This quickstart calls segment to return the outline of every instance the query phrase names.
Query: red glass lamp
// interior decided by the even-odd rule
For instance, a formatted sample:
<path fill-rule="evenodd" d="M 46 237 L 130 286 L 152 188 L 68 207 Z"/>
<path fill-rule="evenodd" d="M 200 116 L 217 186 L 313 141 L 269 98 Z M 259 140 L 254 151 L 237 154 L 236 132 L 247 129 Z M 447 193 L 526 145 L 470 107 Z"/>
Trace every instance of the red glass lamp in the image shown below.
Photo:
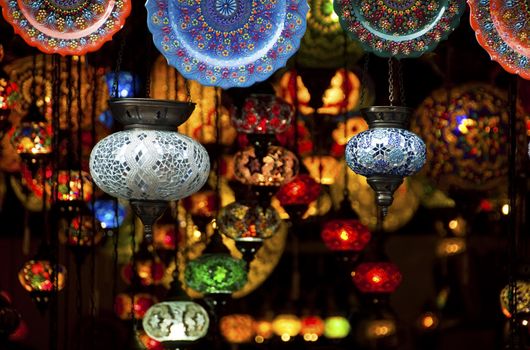
<path fill-rule="evenodd" d="M 309 341 L 313 342 L 318 340 L 319 337 L 323 335 L 325 326 L 324 321 L 320 317 L 316 316 L 308 316 L 301 319 L 301 330 L 300 332 L 303 337 L 305 341 Z"/>
<path fill-rule="evenodd" d="M 132 311 L 134 307 L 134 314 L 135 319 L 142 319 L 149 308 L 157 302 L 156 298 L 150 294 L 146 293 L 138 293 L 134 295 L 134 306 L 133 305 L 131 295 L 127 293 L 121 293 L 116 296 L 115 300 L 114 309 L 115 313 L 120 319 L 124 320 L 128 320 L 132 318 Z"/>
<path fill-rule="evenodd" d="M 245 133 L 264 134 L 273 134 L 285 132 L 290 126 L 292 117 L 294 113 L 294 109 L 292 105 L 280 98 L 273 95 L 261 94 L 254 94 L 247 98 L 244 103 L 240 116 L 231 118 L 233 123 L 239 132 Z"/>
<path fill-rule="evenodd" d="M 334 219 L 325 223 L 321 232 L 321 237 L 328 249 L 332 251 L 349 252 L 353 252 L 357 253 L 363 250 L 369 242 L 371 238 L 371 234 L 368 228 L 359 221 L 354 219 L 348 219 Z"/>
<path fill-rule="evenodd" d="M 401 283 L 402 277 L 401 273 L 396 265 L 390 262 L 367 262 L 359 264 L 352 274 L 353 282 L 361 293 L 393 293 Z"/>
<path fill-rule="evenodd" d="M 309 174 L 299 174 L 296 178 L 282 186 L 276 194 L 276 198 L 279 200 L 280 204 L 284 207 L 288 205 L 308 205 L 317 199 L 320 194 L 321 187 Z"/>

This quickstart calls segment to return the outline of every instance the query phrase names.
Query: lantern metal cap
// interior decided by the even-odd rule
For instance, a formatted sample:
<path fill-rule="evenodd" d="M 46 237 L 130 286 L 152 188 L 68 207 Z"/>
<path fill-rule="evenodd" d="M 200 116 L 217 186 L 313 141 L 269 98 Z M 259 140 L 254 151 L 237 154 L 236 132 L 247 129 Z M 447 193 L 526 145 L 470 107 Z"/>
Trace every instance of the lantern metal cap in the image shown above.
<path fill-rule="evenodd" d="M 109 105 L 114 118 L 119 122 L 124 125 L 125 129 L 141 128 L 146 129 L 176 131 L 177 127 L 185 122 L 191 115 L 195 108 L 195 103 L 145 98 L 114 98 L 109 100 Z"/>
<path fill-rule="evenodd" d="M 361 110 L 362 115 L 367 122 L 370 129 L 377 128 L 394 128 L 407 129 L 412 111 L 412 108 L 401 106 L 372 106 Z"/>

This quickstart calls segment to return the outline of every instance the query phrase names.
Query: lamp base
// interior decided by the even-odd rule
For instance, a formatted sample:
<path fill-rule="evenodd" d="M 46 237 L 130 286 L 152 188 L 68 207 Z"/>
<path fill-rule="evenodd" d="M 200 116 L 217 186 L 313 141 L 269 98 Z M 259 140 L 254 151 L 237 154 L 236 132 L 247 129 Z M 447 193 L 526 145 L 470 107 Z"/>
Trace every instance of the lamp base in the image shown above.
<path fill-rule="evenodd" d="M 148 242 L 152 242 L 152 227 L 158 218 L 162 216 L 165 211 L 166 211 L 168 203 L 164 201 L 158 201 L 136 200 L 130 200 L 130 204 L 133 209 L 135 213 L 140 219 L 144 225 L 144 231 L 145 237 Z"/>
<path fill-rule="evenodd" d="M 388 209 L 391 205 L 393 201 L 393 195 L 396 189 L 401 185 L 403 181 L 403 177 L 399 176 L 387 175 L 381 175 L 377 176 L 371 176 L 367 178 L 367 182 L 376 193 L 376 203 L 378 207 L 382 210 L 384 216 L 386 216 Z"/>

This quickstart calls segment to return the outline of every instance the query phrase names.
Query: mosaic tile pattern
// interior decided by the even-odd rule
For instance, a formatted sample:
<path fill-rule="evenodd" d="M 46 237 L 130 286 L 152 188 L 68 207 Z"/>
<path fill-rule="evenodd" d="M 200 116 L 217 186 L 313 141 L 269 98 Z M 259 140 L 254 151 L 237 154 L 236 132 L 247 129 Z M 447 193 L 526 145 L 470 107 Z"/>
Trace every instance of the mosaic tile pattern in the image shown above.
<path fill-rule="evenodd" d="M 255 205 L 246 205 L 238 202 L 234 202 L 222 208 L 220 211 L 217 222 L 219 226 L 219 230 L 224 234 L 233 239 L 238 240 L 264 239 L 269 238 L 276 233 L 282 221 L 275 209 L 269 207 L 265 208 Z"/>
<path fill-rule="evenodd" d="M 227 254 L 205 254 L 196 259 L 189 261 L 186 267 L 185 274 L 185 279 L 188 287 L 199 292 L 209 294 L 226 294 L 231 293 L 240 289 L 244 286 L 247 281 L 247 273 L 245 261 L 234 258 Z"/>
<path fill-rule="evenodd" d="M 150 200 L 177 200 L 188 196 L 200 190 L 206 181 L 208 176 L 210 167 L 208 154 L 202 145 L 190 138 L 175 132 L 133 129 L 115 133 L 100 141 L 94 148 L 90 157 L 90 170 L 96 184 L 105 192 L 113 196 L 125 199 Z"/>
<path fill-rule="evenodd" d="M 146 313 L 143 320 L 143 328 L 150 337 L 160 342 L 167 341 L 194 341 L 204 337 L 207 333 L 210 321 L 208 314 L 202 306 L 196 303 L 189 301 L 172 301 L 158 303 L 152 306 Z"/>
<path fill-rule="evenodd" d="M 378 128 L 365 131 L 355 136 L 348 142 L 345 153 L 346 161 L 349 167 L 355 172 L 360 175 L 366 176 L 385 175 L 408 176 L 414 174 L 420 170 L 424 164 L 426 159 L 426 147 L 423 141 L 415 134 L 407 130 L 394 128 Z"/>

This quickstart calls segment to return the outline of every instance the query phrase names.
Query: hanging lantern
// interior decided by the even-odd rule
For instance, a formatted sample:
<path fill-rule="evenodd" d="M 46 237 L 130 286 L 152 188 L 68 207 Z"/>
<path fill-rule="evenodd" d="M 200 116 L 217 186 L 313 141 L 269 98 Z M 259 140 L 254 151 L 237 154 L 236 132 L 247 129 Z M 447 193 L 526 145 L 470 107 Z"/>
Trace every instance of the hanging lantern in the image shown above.
<path fill-rule="evenodd" d="M 198 217 L 212 218 L 217 210 L 217 195 L 215 191 L 208 189 L 204 190 L 204 189 L 187 197 L 182 200 L 182 204 L 187 213 L 195 217 L 200 216 Z"/>
<path fill-rule="evenodd" d="M 321 237 L 328 249 L 332 251 L 351 252 L 359 252 L 363 250 L 371 239 L 371 234 L 368 228 L 357 220 L 351 219 L 336 219 L 325 222 L 321 233 Z"/>
<path fill-rule="evenodd" d="M 294 112 L 293 106 L 280 98 L 273 95 L 259 94 L 253 94 L 245 100 L 239 117 L 235 115 L 237 114 L 233 112 L 232 121 L 238 131 L 242 133 L 265 134 L 272 134 L 283 133 L 289 128 Z"/>
<path fill-rule="evenodd" d="M 229 294 L 242 288 L 247 281 L 247 269 L 245 261 L 233 258 L 227 254 L 205 254 L 196 259 L 189 261 L 186 267 L 185 274 L 186 284 L 192 289 L 201 293 L 210 294 Z"/>
<path fill-rule="evenodd" d="M 160 223 L 160 219 L 153 227 L 153 246 L 157 249 L 167 250 L 171 251 L 176 249 L 178 241 L 175 223 Z"/>
<path fill-rule="evenodd" d="M 129 98 L 139 96 L 141 88 L 140 80 L 138 76 L 130 72 L 124 71 L 116 72 L 109 72 L 105 74 L 105 78 L 107 86 L 109 92 L 113 93 L 114 85 L 115 81 L 117 84 L 117 90 L 119 98 Z"/>
<path fill-rule="evenodd" d="M 282 341 L 288 341 L 292 338 L 296 336 L 300 333 L 302 326 L 300 319 L 296 315 L 290 314 L 281 314 L 276 316 L 272 323 L 272 328 L 274 333 L 281 337 Z"/>
<path fill-rule="evenodd" d="M 297 108 L 303 115 L 311 115 L 315 113 L 331 115 L 339 115 L 353 110 L 358 108 L 361 88 L 359 79 L 353 72 L 345 70 L 341 68 L 329 77 L 332 78 L 322 84 L 319 81 L 319 89 L 325 89 L 320 96 L 312 96 L 312 94 L 303 80 L 302 76 L 293 70 L 288 71 L 280 78 L 278 86 L 276 87 L 277 95 L 293 105 L 297 100 L 298 104 Z M 372 99 L 369 94 L 367 99 L 365 98 L 366 105 L 370 105 L 368 102 Z"/>
<path fill-rule="evenodd" d="M 142 321 L 143 327 L 148 336 L 160 342 L 165 346 L 175 345 L 175 348 L 179 344 L 195 341 L 206 336 L 210 322 L 208 314 L 202 306 L 194 302 L 188 301 L 167 301 L 155 304 L 148 309 Z"/>
<path fill-rule="evenodd" d="M 28 114 L 22 118 L 19 125 L 12 136 L 11 141 L 16 151 L 21 157 L 25 161 L 30 164 L 38 161 L 51 154 L 52 150 L 52 141 L 53 135 L 51 126 L 40 112 L 35 104 L 32 104 L 29 109 Z"/>
<path fill-rule="evenodd" d="M 481 83 L 467 84 L 450 89 L 438 89 L 425 99 L 415 113 L 415 117 L 412 121 L 412 130 L 420 135 L 428 145 L 427 154 L 427 165 L 425 169 L 425 175 L 434 180 L 439 186 L 475 190 L 488 190 L 505 184 L 508 171 L 508 141 L 509 125 L 508 101 L 505 94 L 494 86 Z"/>
<path fill-rule="evenodd" d="M 308 316 L 301 319 L 301 328 L 300 333 L 303 337 L 305 341 L 313 341 L 311 342 L 317 341 L 320 336 L 324 333 L 324 327 L 325 329 L 324 321 L 320 317 L 316 316 Z"/>
<path fill-rule="evenodd" d="M 338 160 L 331 156 L 327 155 L 318 155 L 314 156 L 308 156 L 303 159 L 303 163 L 306 168 L 311 176 L 318 182 L 324 185 L 329 185 L 333 184 L 338 173 L 340 169 L 340 164 Z"/>
<path fill-rule="evenodd" d="M 276 211 L 270 207 L 265 208 L 255 205 L 249 205 L 238 202 L 234 202 L 222 208 L 219 213 L 217 222 L 220 232 L 236 241 L 241 240 L 261 240 L 272 237 L 277 231 L 281 223 L 281 220 Z"/>
<path fill-rule="evenodd" d="M 255 333 L 253 328 L 254 320 L 250 315 L 244 314 L 233 314 L 231 315 L 223 316 L 220 321 L 219 325 L 221 334 L 229 343 L 238 344 L 246 343 L 250 342 L 253 338 Z"/>
<path fill-rule="evenodd" d="M 116 119 L 126 126 L 126 130 L 112 134 L 99 142 L 93 149 L 90 159 L 90 170 L 96 184 L 105 192 L 115 197 L 130 200 L 166 201 L 181 199 L 198 191 L 205 184 L 209 171 L 209 161 L 207 152 L 200 144 L 190 138 L 172 131 L 193 112 L 194 104 L 145 99 L 115 99 L 110 102 L 111 108 Z"/>
<path fill-rule="evenodd" d="M 11 126 L 9 119 L 10 112 L 19 97 L 17 84 L 10 82 L 7 76 L 4 71 L 0 69 L 0 140 L 4 134 Z"/>
<path fill-rule="evenodd" d="M 401 283 L 402 277 L 401 273 L 396 265 L 390 262 L 365 262 L 358 265 L 352 273 L 353 281 L 361 293 L 393 293 Z"/>
<path fill-rule="evenodd" d="M 516 311 L 518 314 L 523 313 L 530 313 L 530 282 L 522 280 L 516 281 L 515 296 L 515 301 Z M 505 316 L 509 318 L 511 317 L 510 308 L 510 285 L 508 284 L 501 290 L 500 295 L 500 302 L 502 311 Z"/>
<path fill-rule="evenodd" d="M 279 186 L 292 180 L 298 174 L 298 160 L 294 154 L 282 147 L 276 146 L 270 146 L 264 154 L 260 156 L 254 147 L 249 147 L 242 151 L 238 152 L 234 155 L 235 163 L 235 178 L 243 184 L 261 186 Z"/>
<path fill-rule="evenodd" d="M 111 199 L 105 199 L 99 198 L 95 200 L 94 205 L 92 210 L 96 219 L 100 222 L 102 229 L 114 229 L 119 227 L 123 222 L 126 214 L 126 210 L 125 206 L 118 201 Z M 92 209 L 92 202 L 88 204 Z"/>
<path fill-rule="evenodd" d="M 265 340 L 270 339 L 273 335 L 272 324 L 270 321 L 264 320 L 259 320 L 254 322 L 254 330 L 256 334 L 255 340 L 257 343 L 261 343 Z"/>
<path fill-rule="evenodd" d="M 176 127 L 186 120 L 194 109 L 194 104 L 190 103 L 148 99 L 131 98 L 111 100 L 110 105 L 116 119 L 125 125 L 125 130 L 110 135 L 96 144 L 90 156 L 90 170 L 96 184 L 105 192 L 114 197 L 130 200 L 131 205 L 144 224 L 145 236 L 151 239 L 153 225 L 166 209 L 168 201 L 181 199 L 200 190 L 208 178 L 210 166 L 208 154 L 202 145 L 190 138 L 174 131 Z"/>
<path fill-rule="evenodd" d="M 367 177 L 368 182 L 376 193 L 376 202 L 385 215 L 393 200 L 393 194 L 406 176 L 412 175 L 419 171 L 425 163 L 426 149 L 422 140 L 415 134 L 404 129 L 409 118 L 410 111 L 407 107 L 387 106 L 377 106 L 361 110 L 369 125 L 370 129 L 355 136 L 348 142 L 345 155 L 349 167 L 356 173 Z"/>
<path fill-rule="evenodd" d="M 332 316 L 325 319 L 324 324 L 324 336 L 329 339 L 342 339 L 346 337 L 350 333 L 351 327 L 349 321 L 345 317 L 339 316 Z"/>
<path fill-rule="evenodd" d="M 26 262 L 18 274 L 19 281 L 24 289 L 28 291 L 39 309 L 44 312 L 50 298 L 54 295 L 55 291 L 59 291 L 63 289 L 65 285 L 66 273 L 66 269 L 63 265 L 57 264 L 53 265 L 49 260 L 42 260 L 39 259 Z"/>
<path fill-rule="evenodd" d="M 114 309 L 115 313 L 120 319 L 124 320 L 128 320 L 132 319 L 132 312 L 134 308 L 134 318 L 137 320 L 142 319 L 150 307 L 157 302 L 155 297 L 150 294 L 146 293 L 138 293 L 134 294 L 134 307 L 133 305 L 131 295 L 127 293 L 121 293 L 116 296 L 114 305 Z"/>
<path fill-rule="evenodd" d="M 59 170 L 57 176 L 57 200 L 61 202 L 83 201 L 87 202 L 91 200 L 93 192 L 92 181 L 88 173 L 84 171 L 79 172 L 78 170 Z"/>
<path fill-rule="evenodd" d="M 306 174 L 300 174 L 292 180 L 282 185 L 275 195 L 283 207 L 290 205 L 308 205 L 319 197 L 321 190 L 320 185 L 310 176 Z"/>
<path fill-rule="evenodd" d="M 59 236 L 59 240 L 61 243 L 73 248 L 86 248 L 100 243 L 103 238 L 103 234 L 100 223 L 91 215 L 87 213 L 80 213 L 69 219 L 62 219 L 60 223 Z"/>
<path fill-rule="evenodd" d="M 165 273 L 166 269 L 164 263 L 158 260 L 154 259 L 152 260 L 136 261 L 134 272 L 131 263 L 126 264 L 122 269 L 121 274 L 122 278 L 127 284 L 131 284 L 135 272 L 138 277 L 140 284 L 144 286 L 157 285 L 161 283 Z"/>

